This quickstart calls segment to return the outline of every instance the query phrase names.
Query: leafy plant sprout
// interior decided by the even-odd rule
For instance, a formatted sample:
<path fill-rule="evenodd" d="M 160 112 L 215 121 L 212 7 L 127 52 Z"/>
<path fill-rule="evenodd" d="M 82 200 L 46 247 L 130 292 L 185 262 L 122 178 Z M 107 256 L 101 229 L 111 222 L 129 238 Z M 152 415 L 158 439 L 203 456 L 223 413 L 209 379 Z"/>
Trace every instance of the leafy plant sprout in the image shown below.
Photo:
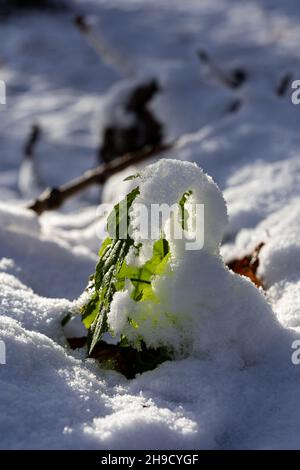
<path fill-rule="evenodd" d="M 102 243 L 95 272 L 90 279 L 85 296 L 81 300 L 82 321 L 87 331 L 87 347 L 89 356 L 99 359 L 101 363 L 121 371 L 128 377 L 153 368 L 164 360 L 185 357 L 193 352 L 194 347 L 198 348 L 197 332 L 209 311 L 215 308 L 213 296 L 207 294 L 207 280 L 203 276 L 207 265 L 216 264 L 220 277 L 228 275 L 220 254 L 219 249 L 227 219 L 226 206 L 221 193 L 213 181 L 195 164 L 168 159 L 161 159 L 155 163 L 146 167 L 140 173 L 130 177 L 131 189 L 125 198 L 116 204 L 107 218 L 107 236 Z M 198 221 L 197 205 L 206 209 Z M 152 221 L 152 208 L 156 216 Z M 187 249 L 187 243 L 191 244 L 193 248 Z"/>
<path fill-rule="evenodd" d="M 122 291 L 126 283 L 130 282 L 132 286 L 131 298 L 136 302 L 142 302 L 148 299 L 154 302 L 160 302 L 152 288 L 152 279 L 164 273 L 167 269 L 170 256 L 170 248 L 169 243 L 164 234 L 163 227 L 159 227 L 160 236 L 153 244 L 152 256 L 142 265 L 132 264 L 125 261 L 130 249 L 137 260 L 143 243 L 135 244 L 130 235 L 130 219 L 129 212 L 139 192 L 139 187 L 135 187 L 120 203 L 115 206 L 108 218 L 107 225 L 107 230 L 110 235 L 103 242 L 99 254 L 100 258 L 88 289 L 92 294 L 88 302 L 82 309 L 82 316 L 83 322 L 89 332 L 88 337 L 89 354 L 93 351 L 94 347 L 101 339 L 104 333 L 110 332 L 107 321 L 108 312 L 115 292 Z M 178 222 L 183 232 L 187 227 L 188 213 L 185 206 L 193 191 L 187 190 L 182 196 L 178 203 Z M 129 317 L 128 321 L 135 329 L 139 326 Z M 129 342 L 124 335 L 121 340 L 124 345 Z M 140 350 L 141 346 L 137 341 L 133 346 Z M 127 236 L 123 236 L 125 227 Z"/>

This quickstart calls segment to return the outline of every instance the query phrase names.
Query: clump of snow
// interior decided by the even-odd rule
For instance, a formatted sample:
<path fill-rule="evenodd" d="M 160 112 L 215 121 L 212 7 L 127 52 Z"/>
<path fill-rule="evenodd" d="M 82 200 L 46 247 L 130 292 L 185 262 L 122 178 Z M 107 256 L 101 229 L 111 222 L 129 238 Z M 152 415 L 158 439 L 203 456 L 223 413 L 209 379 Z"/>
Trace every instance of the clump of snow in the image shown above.
<path fill-rule="evenodd" d="M 158 300 L 145 300 L 137 302 L 131 298 L 132 286 L 129 281 L 125 287 L 125 291 L 117 292 L 114 296 L 108 319 L 109 325 L 115 334 L 123 334 L 134 344 L 142 338 L 148 347 L 167 347 L 178 354 L 191 353 L 198 356 L 220 354 L 229 349 L 234 350 L 242 362 L 247 363 L 258 360 L 274 340 L 280 329 L 269 306 L 261 293 L 247 280 L 230 272 L 226 267 L 219 253 L 219 248 L 227 218 L 225 203 L 219 190 L 213 181 L 196 164 L 163 159 L 145 169 L 135 181 L 140 191 L 130 213 L 130 219 L 133 227 L 138 216 L 135 205 L 142 204 L 150 211 L 153 204 L 177 204 L 185 192 L 191 190 L 195 204 L 204 204 L 204 243 L 202 249 L 194 250 L 186 250 L 186 238 L 174 239 L 172 230 L 166 237 L 170 246 L 171 255 L 168 268 L 164 274 L 155 276 L 153 280 L 153 290 Z M 136 228 L 132 236 L 139 242 L 141 235 Z M 143 242 L 151 245 L 153 241 Z"/>
<path fill-rule="evenodd" d="M 165 204 L 170 207 L 179 203 L 183 195 L 187 191 L 192 191 L 191 198 L 194 204 L 204 204 L 204 244 L 203 249 L 212 253 L 218 253 L 220 244 L 222 240 L 224 229 L 227 222 L 227 213 L 225 203 L 221 193 L 210 176 L 206 175 L 197 165 L 189 162 L 182 162 L 169 159 L 163 159 L 155 164 L 149 165 L 136 180 L 137 185 L 139 185 L 140 195 L 135 199 L 135 203 L 131 217 L 132 225 L 135 226 L 135 219 L 134 208 L 138 204 L 142 204 L 147 208 L 149 216 L 151 215 L 151 206 L 155 204 Z M 134 232 L 132 237 L 136 238 Z M 141 233 L 142 238 L 145 234 Z"/>

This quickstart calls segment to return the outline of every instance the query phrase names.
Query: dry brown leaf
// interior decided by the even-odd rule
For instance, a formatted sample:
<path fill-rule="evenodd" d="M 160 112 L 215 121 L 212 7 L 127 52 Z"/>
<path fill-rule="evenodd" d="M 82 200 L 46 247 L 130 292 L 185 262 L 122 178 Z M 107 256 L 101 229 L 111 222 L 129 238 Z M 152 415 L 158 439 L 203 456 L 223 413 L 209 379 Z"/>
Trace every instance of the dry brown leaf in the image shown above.
<path fill-rule="evenodd" d="M 230 269 L 236 273 L 247 277 L 258 287 L 264 288 L 262 280 L 257 277 L 257 271 L 259 264 L 259 254 L 262 248 L 266 244 L 262 242 L 258 245 L 250 255 L 247 255 L 240 259 L 235 259 L 226 264 Z"/>

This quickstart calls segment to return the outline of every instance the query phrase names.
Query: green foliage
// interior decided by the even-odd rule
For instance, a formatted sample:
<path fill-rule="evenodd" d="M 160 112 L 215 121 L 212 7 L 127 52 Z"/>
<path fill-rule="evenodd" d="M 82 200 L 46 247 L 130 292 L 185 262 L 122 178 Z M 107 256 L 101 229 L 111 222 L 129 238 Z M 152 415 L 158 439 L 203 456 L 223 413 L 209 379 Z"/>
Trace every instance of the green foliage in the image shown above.
<path fill-rule="evenodd" d="M 134 200 L 139 193 L 139 188 L 134 188 L 120 203 L 116 205 L 108 218 L 107 227 L 108 233 L 112 234 L 116 233 L 117 238 L 106 238 L 103 243 L 99 252 L 100 259 L 96 267 L 96 272 L 92 279 L 89 287 L 93 292 L 89 301 L 82 309 L 82 320 L 88 330 L 88 339 L 89 355 L 97 343 L 108 329 L 107 322 L 107 317 L 114 294 L 117 290 L 118 274 L 124 262 L 130 248 L 133 244 L 133 240 L 129 236 L 125 239 L 119 239 L 120 229 L 125 223 L 128 233 L 129 221 L 129 210 Z"/>
<path fill-rule="evenodd" d="M 153 246 L 153 253 L 151 258 L 142 266 L 132 266 L 127 264 L 125 260 L 131 246 L 138 253 L 140 247 L 135 247 L 133 241 L 128 235 L 129 223 L 129 210 L 133 202 L 139 193 L 139 188 L 135 188 L 118 204 L 114 208 L 107 221 L 107 228 L 108 232 L 111 236 L 115 234 L 116 238 L 109 237 L 105 239 L 99 252 L 100 259 L 96 267 L 96 272 L 92 278 L 89 288 L 92 292 L 91 296 L 88 302 L 82 309 L 82 319 L 84 324 L 89 331 L 88 336 L 88 340 L 89 354 L 91 354 L 95 346 L 101 339 L 104 333 L 108 331 L 107 319 L 113 297 L 116 292 L 124 289 L 127 279 L 133 284 L 134 288 L 131 296 L 133 300 L 137 301 L 153 300 L 151 301 L 158 302 L 153 291 L 151 282 L 154 276 L 162 274 L 166 268 L 170 254 L 168 241 L 163 238 L 156 241 Z M 120 239 L 120 227 L 126 227 L 127 235 L 127 239 Z"/>
<path fill-rule="evenodd" d="M 124 181 L 130 181 L 135 179 L 141 176 L 139 175 L 141 174 L 137 173 L 132 175 L 131 175 L 125 178 Z"/>
<path fill-rule="evenodd" d="M 155 241 L 151 258 L 142 265 L 138 264 L 132 265 L 125 261 L 130 248 L 138 259 L 142 244 L 136 246 L 129 233 L 130 225 L 129 211 L 135 199 L 139 194 L 138 186 L 130 192 L 125 198 L 116 205 L 107 220 L 107 230 L 109 235 L 103 242 L 99 252 L 99 260 L 94 274 L 88 287 L 90 291 L 90 299 L 82 309 L 82 320 L 88 331 L 88 336 L 87 340 L 89 355 L 110 363 L 114 355 L 114 362 L 118 364 L 117 369 L 122 371 L 126 370 L 125 376 L 151 369 L 170 356 L 162 347 L 158 351 L 148 350 L 142 340 L 137 344 L 131 344 L 123 334 L 119 343 L 113 348 L 102 341 L 103 334 L 109 331 L 107 320 L 114 294 L 125 289 L 127 282 L 131 283 L 133 287 L 131 297 L 135 302 L 152 301 L 154 304 L 160 302 L 153 290 L 152 282 L 155 277 L 163 274 L 167 271 L 171 254 L 169 244 L 162 233 L 160 239 Z M 182 196 L 179 202 L 180 212 L 179 216 L 181 225 L 185 229 L 188 214 L 185 205 L 192 192 L 187 190 Z M 138 324 L 128 317 L 128 321 L 135 328 L 139 328 Z M 131 358 L 130 372 L 127 371 L 128 364 L 126 359 Z"/>
<path fill-rule="evenodd" d="M 124 261 L 117 277 L 118 281 L 117 286 L 117 290 L 122 290 L 124 287 L 126 279 L 128 279 L 132 282 L 134 289 L 131 295 L 132 299 L 136 301 L 143 301 L 148 300 L 159 301 L 156 298 L 152 288 L 151 282 L 154 276 L 162 274 L 166 268 L 170 253 L 168 241 L 164 239 L 160 239 L 153 244 L 153 254 L 150 260 L 147 261 L 143 266 L 139 267 L 127 265 Z"/>

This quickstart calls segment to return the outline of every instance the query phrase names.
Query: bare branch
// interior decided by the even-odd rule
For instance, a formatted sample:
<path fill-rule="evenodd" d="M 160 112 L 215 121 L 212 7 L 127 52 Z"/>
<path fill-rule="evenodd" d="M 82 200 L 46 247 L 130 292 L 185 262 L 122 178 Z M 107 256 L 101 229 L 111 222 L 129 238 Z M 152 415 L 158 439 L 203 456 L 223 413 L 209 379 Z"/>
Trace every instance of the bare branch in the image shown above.
<path fill-rule="evenodd" d="M 147 147 L 137 152 L 126 154 L 111 161 L 86 172 L 81 176 L 57 188 L 49 188 L 41 194 L 37 200 L 30 204 L 28 208 L 34 211 L 39 215 L 46 211 L 57 209 L 62 206 L 65 201 L 79 193 L 81 191 L 95 184 L 103 184 L 112 175 L 123 170 L 129 166 L 142 162 L 144 160 L 157 155 L 174 147 L 175 143 L 164 144 L 154 147 Z"/>
<path fill-rule="evenodd" d="M 232 101 L 228 107 L 226 109 L 225 113 L 228 114 L 232 114 L 237 113 L 240 109 L 243 103 L 240 99 L 235 99 L 237 100 Z"/>
<path fill-rule="evenodd" d="M 197 53 L 199 60 L 207 66 L 210 70 L 213 76 L 220 82 L 224 85 L 229 88 L 236 89 L 243 85 L 247 78 L 247 75 L 245 70 L 241 68 L 236 68 L 228 72 L 221 69 L 217 64 L 212 61 L 207 52 L 201 49 Z"/>
<path fill-rule="evenodd" d="M 38 142 L 41 136 L 41 129 L 39 125 L 35 124 L 33 125 L 32 125 L 30 133 L 26 142 L 25 141 L 24 150 L 24 154 L 25 158 L 33 158 L 36 145 Z"/>
<path fill-rule="evenodd" d="M 285 96 L 293 79 L 293 75 L 290 73 L 285 73 L 281 78 L 276 88 L 276 95 L 280 97 Z"/>
<path fill-rule="evenodd" d="M 38 161 L 36 153 L 36 148 L 40 140 L 42 134 L 42 130 L 38 124 L 33 124 L 25 141 L 23 148 L 23 157 L 20 166 L 18 176 L 18 187 L 20 192 L 23 197 L 29 198 L 36 197 L 46 186 L 41 178 L 38 165 Z"/>
<path fill-rule="evenodd" d="M 113 66 L 120 71 L 125 75 L 130 77 L 134 76 L 134 71 L 130 65 L 118 51 L 106 40 L 104 36 L 99 33 L 95 34 L 92 28 L 88 23 L 83 15 L 76 15 L 74 19 L 74 23 L 90 45 L 104 62 L 108 64 Z"/>

